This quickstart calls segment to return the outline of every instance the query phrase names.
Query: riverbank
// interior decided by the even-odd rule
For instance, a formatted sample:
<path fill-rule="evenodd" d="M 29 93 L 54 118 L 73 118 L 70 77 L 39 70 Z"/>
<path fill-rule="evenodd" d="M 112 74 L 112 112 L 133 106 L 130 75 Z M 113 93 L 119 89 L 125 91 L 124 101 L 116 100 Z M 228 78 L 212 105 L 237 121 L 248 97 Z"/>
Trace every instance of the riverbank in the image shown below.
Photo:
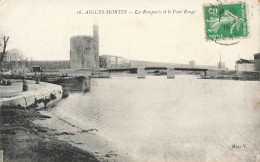
<path fill-rule="evenodd" d="M 94 156 L 89 153 L 85 151 L 75 147 L 65 141 L 58 140 L 56 136 L 59 136 L 55 130 L 40 126 L 33 123 L 34 120 L 44 120 L 51 117 L 45 115 L 41 115 L 37 110 L 33 109 L 26 109 L 15 107 L 2 106 L 1 111 L 3 128 L 1 126 L 2 142 L 4 152 L 4 161 L 8 162 L 9 161 L 28 161 L 26 162 L 35 161 L 98 161 Z"/>
<path fill-rule="evenodd" d="M 80 112 L 81 111 L 77 111 L 78 105 L 79 103 L 84 101 L 89 104 L 85 105 L 89 107 L 92 103 L 88 101 L 88 96 L 92 94 L 86 94 L 80 93 L 72 92 L 69 97 L 65 99 L 53 108 L 51 109 L 45 109 L 38 112 L 43 115 L 49 116 L 51 118 L 46 118 L 46 120 L 34 120 L 33 123 L 39 125 L 43 127 L 47 127 L 52 130 L 55 130 L 57 139 L 59 140 L 63 140 L 78 148 L 86 151 L 92 154 L 100 161 L 137 161 L 132 158 L 128 152 L 125 152 L 124 148 L 115 144 L 113 139 L 107 138 L 107 133 L 104 134 L 102 128 L 92 125 L 94 119 L 86 121 L 79 120 L 82 116 Z M 88 116 L 85 116 L 84 119 L 88 119 Z M 91 108 L 86 109 L 91 111 Z M 74 114 L 75 110 L 77 115 Z M 96 80 L 101 80 L 99 79 L 93 79 Z"/>
<path fill-rule="evenodd" d="M 50 118 L 49 116 L 41 115 L 38 111 L 38 109 L 44 109 L 51 108 L 61 101 L 62 95 L 62 86 L 42 82 L 36 85 L 34 81 L 28 81 L 28 91 L 22 93 L 22 82 L 18 81 L 12 81 L 12 86 L 1 86 L 0 113 L 0 140 L 1 148 L 3 151 L 3 160 L 8 162 L 9 161 L 48 161 L 98 161 L 93 155 L 85 151 L 75 147 L 65 141 L 59 140 L 57 138 L 60 134 L 56 130 L 35 124 L 33 121 L 38 120 L 44 120 Z"/>
<path fill-rule="evenodd" d="M 227 71 L 220 70 L 218 71 L 211 70 L 207 72 L 207 76 L 201 76 L 201 79 L 211 79 L 228 80 L 233 80 L 250 81 L 259 81 L 260 79 L 260 72 L 242 72 L 237 72 L 233 70 Z"/>

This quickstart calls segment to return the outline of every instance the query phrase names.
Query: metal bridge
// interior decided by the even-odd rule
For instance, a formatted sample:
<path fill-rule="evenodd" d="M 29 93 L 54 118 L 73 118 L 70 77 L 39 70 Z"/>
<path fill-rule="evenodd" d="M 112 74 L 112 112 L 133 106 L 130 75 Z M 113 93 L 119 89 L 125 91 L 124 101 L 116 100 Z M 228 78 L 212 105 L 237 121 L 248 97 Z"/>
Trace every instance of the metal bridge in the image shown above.
<path fill-rule="evenodd" d="M 109 69 L 99 70 L 101 71 L 116 72 L 120 72 L 127 71 L 133 73 L 137 73 L 137 69 L 139 68 L 112 68 L 114 69 Z M 170 68 L 178 71 L 203 71 L 206 77 L 206 71 L 207 73 L 208 69 L 200 68 L 180 68 L 168 67 Z M 167 70 L 168 68 L 166 67 L 146 67 L 143 69 L 148 70 Z"/>

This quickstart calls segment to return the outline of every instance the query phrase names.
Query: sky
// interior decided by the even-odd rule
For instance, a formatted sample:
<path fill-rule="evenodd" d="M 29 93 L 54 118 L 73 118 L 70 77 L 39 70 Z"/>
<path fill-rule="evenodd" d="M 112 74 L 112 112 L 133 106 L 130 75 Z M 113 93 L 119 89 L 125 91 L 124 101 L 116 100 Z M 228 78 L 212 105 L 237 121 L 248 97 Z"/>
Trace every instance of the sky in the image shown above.
<path fill-rule="evenodd" d="M 10 37 L 7 49 L 17 48 L 30 60 L 70 60 L 70 37 L 74 35 L 93 35 L 92 28 L 94 23 L 99 24 L 99 39 L 100 55 L 107 54 L 125 57 L 129 59 L 151 61 L 173 63 L 187 63 L 192 60 L 201 65 L 217 65 L 221 54 L 221 58 L 229 69 L 234 69 L 236 60 L 240 58 L 249 59 L 253 59 L 253 54 L 260 53 L 260 3 L 256 0 L 247 1 L 249 36 L 248 38 L 242 39 L 219 41 L 222 43 L 231 43 L 238 42 L 237 44 L 229 46 L 224 46 L 212 41 L 206 41 L 205 34 L 203 4 L 208 3 L 219 3 L 215 0 L 198 0 L 195 2 L 192 0 L 174 1 L 166 0 L 162 1 L 156 0 L 145 0 L 141 2 L 136 0 L 75 0 L 71 1 L 67 0 L 60 1 L 48 0 L 0 0 L 0 31 Z M 150 11 L 179 10 L 183 10 L 196 11 L 192 14 L 135 14 L 136 11 L 143 13 L 144 10 Z M 84 13 L 89 10 L 126 10 L 133 13 L 121 14 L 76 14 L 80 10 Z M 230 3 L 228 0 L 224 2 Z"/>

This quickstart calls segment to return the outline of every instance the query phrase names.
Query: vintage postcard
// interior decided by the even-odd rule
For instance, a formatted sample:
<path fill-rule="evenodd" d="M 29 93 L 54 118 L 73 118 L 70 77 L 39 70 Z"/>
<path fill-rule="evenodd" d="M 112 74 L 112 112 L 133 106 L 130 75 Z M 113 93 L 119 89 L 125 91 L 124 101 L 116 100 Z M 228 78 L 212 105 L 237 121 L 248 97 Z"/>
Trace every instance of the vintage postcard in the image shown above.
<path fill-rule="evenodd" d="M 9 162 L 61 162 L 65 161 L 100 162 L 228 162 L 260 162 L 260 17 L 260 0 L 239 1 L 235 0 L 163 0 L 58 0 L 0 0 L 0 161 Z"/>

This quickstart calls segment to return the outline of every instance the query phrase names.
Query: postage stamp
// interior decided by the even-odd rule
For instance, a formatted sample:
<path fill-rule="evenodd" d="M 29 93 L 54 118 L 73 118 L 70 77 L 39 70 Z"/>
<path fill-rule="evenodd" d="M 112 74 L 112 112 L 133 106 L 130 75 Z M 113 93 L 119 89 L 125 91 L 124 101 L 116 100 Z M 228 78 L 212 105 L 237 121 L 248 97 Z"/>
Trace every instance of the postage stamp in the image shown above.
<path fill-rule="evenodd" d="M 230 39 L 237 38 L 248 37 L 248 28 L 246 3 L 242 2 L 240 3 L 218 4 L 212 5 L 214 4 L 208 4 L 203 6 L 204 12 L 205 26 L 206 40 L 213 40 Z"/>

